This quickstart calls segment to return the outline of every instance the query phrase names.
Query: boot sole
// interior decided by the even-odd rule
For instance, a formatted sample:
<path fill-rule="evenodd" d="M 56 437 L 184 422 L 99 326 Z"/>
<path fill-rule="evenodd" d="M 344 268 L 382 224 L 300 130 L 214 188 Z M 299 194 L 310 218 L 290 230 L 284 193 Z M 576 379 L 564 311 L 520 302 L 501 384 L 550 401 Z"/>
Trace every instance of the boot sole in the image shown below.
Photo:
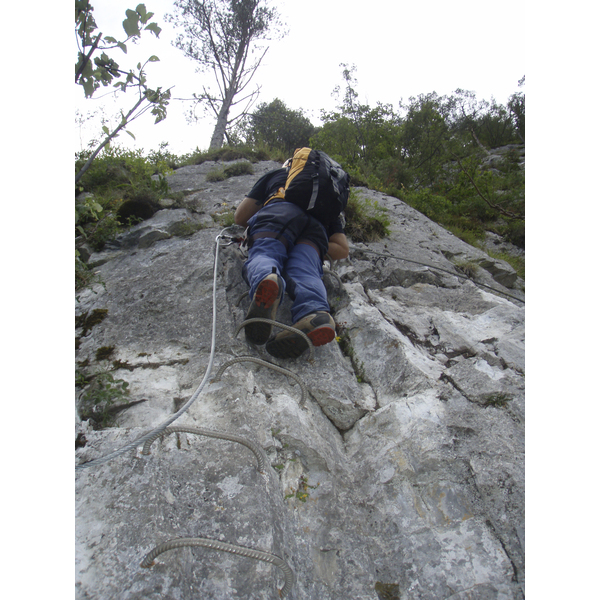
<path fill-rule="evenodd" d="M 324 345 L 332 341 L 335 337 L 335 330 L 330 327 L 326 325 L 316 328 L 307 334 L 314 346 L 319 346 Z"/>
<path fill-rule="evenodd" d="M 279 339 L 275 338 L 265 345 L 268 353 L 277 358 L 297 358 L 309 347 L 303 337 L 297 334 L 291 334 Z M 335 330 L 328 326 L 321 326 L 311 331 L 306 334 L 309 338 L 314 346 L 322 346 L 332 341 L 335 337 Z"/>
<path fill-rule="evenodd" d="M 279 298 L 279 287 L 276 281 L 265 279 L 258 286 L 250 309 L 246 318 L 261 318 L 272 319 L 273 305 Z M 256 345 L 262 345 L 266 343 L 271 334 L 272 326 L 266 323 L 253 323 L 245 326 L 245 332 L 247 341 Z"/>
<path fill-rule="evenodd" d="M 279 339 L 275 338 L 266 344 L 265 348 L 267 352 L 276 358 L 298 358 L 308 347 L 308 345 L 304 338 L 295 334 L 290 335 Z"/>
<path fill-rule="evenodd" d="M 254 301 L 257 306 L 261 308 L 268 309 L 272 306 L 273 302 L 279 298 L 279 287 L 276 281 L 265 279 L 258 286 L 254 297 Z"/>

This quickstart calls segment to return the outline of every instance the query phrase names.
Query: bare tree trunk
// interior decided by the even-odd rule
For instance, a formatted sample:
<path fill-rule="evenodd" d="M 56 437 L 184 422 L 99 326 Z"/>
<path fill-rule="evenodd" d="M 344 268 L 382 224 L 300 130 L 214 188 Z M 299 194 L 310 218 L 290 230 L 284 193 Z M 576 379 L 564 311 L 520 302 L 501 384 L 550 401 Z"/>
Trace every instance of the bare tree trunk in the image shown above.
<path fill-rule="evenodd" d="M 223 107 L 222 108 L 217 119 L 217 121 L 210 143 L 209 150 L 219 149 L 223 146 L 224 140 L 227 124 L 227 114 L 224 114 Z"/>
<path fill-rule="evenodd" d="M 228 118 L 233 99 L 235 93 L 233 83 L 228 90 L 226 90 L 225 98 L 217 116 L 217 122 L 214 129 L 209 148 L 211 150 L 220 149 L 223 145 L 228 123 Z"/>

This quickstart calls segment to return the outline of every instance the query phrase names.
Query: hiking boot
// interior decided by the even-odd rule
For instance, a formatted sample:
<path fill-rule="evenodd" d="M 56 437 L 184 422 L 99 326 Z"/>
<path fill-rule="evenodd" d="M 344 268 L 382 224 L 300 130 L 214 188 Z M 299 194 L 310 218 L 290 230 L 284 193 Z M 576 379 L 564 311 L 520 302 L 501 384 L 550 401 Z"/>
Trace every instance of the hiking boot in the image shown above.
<path fill-rule="evenodd" d="M 293 325 L 294 328 L 298 329 L 307 335 L 314 346 L 320 346 L 331 342 L 335 337 L 335 322 L 329 313 L 322 311 L 315 313 L 309 314 Z M 306 340 L 300 335 L 286 330 L 281 332 L 266 344 L 266 349 L 268 353 L 277 358 L 298 358 L 308 347 Z"/>
<path fill-rule="evenodd" d="M 279 282 L 279 278 L 277 274 L 273 273 L 263 279 L 259 284 L 256 290 L 252 303 L 246 316 L 246 320 L 253 318 L 262 318 L 274 320 L 283 294 L 283 289 Z M 245 326 L 245 333 L 247 341 L 253 344 L 260 345 L 265 344 L 271 334 L 272 325 L 260 322 L 250 324 Z"/>

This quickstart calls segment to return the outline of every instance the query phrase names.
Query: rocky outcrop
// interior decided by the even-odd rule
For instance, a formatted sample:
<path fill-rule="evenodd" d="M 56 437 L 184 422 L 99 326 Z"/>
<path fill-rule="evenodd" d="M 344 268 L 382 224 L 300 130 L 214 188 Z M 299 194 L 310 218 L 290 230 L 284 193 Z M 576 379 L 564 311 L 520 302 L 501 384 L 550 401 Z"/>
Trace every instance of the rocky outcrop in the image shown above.
<path fill-rule="evenodd" d="M 338 328 L 338 340 L 294 361 L 279 361 L 247 343 L 238 328 L 249 305 L 241 272 L 243 258 L 234 244 L 215 248 L 222 222 L 261 174 L 278 165 L 266 162 L 254 165 L 255 173 L 209 184 L 204 176 L 216 164 L 184 167 L 169 177 L 172 189 L 190 192 L 174 209 L 162 209 L 89 258 L 102 282 L 78 294 L 77 362 L 91 372 L 109 371 L 114 379 L 128 383 L 130 405 L 110 428 L 94 429 L 91 421 L 81 420 L 81 398 L 78 403 L 76 463 L 82 465 L 122 448 L 171 418 L 191 399 L 211 365 L 213 293 L 216 307 L 213 367 L 198 397 L 172 425 L 216 430 L 243 437 L 258 450 L 227 440 L 177 431 L 153 442 L 145 455 L 141 444 L 107 461 L 76 470 L 77 539 L 77 599 L 277 599 L 279 587 L 293 600 L 524 598 L 524 311 L 522 283 L 508 264 L 466 244 L 396 198 L 360 188 L 360 193 L 388 209 L 392 234 L 378 243 L 353 244 L 349 259 L 337 263 L 325 279 Z M 173 548 L 160 555 L 151 569 L 139 566 L 146 555 L 164 541 L 183 538 L 214 540 L 279 556 L 293 572 L 293 582 L 280 565 L 204 546 Z M 292 372 L 293 376 L 253 361 L 228 362 L 239 357 L 259 358 Z M 280 307 L 279 320 L 290 324 L 289 300 Z M 261 474 L 257 454 L 264 453 L 266 465 Z"/>

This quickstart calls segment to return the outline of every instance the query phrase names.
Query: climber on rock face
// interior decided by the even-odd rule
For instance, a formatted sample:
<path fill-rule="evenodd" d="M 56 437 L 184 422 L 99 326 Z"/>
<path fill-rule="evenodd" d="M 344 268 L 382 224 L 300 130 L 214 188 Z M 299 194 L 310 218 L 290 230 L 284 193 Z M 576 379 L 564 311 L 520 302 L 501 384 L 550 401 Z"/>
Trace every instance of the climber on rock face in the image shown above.
<path fill-rule="evenodd" d="M 269 172 L 259 179 L 237 208 L 235 214 L 235 224 L 247 227 L 248 257 L 243 269 L 243 275 L 250 287 L 251 305 L 246 318 L 264 318 L 274 320 L 283 295 L 286 291 L 293 302 L 291 310 L 294 327 L 307 335 L 315 346 L 325 345 L 335 339 L 335 323 L 331 315 L 323 279 L 322 263 L 327 253 L 332 260 L 347 258 L 349 249 L 340 214 L 345 207 L 348 195 L 348 175 L 325 154 L 302 147 L 280 168 Z M 271 325 L 263 322 L 248 324 L 245 329 L 247 341 L 259 345 L 266 344 L 266 351 L 278 358 L 297 358 L 308 348 L 304 336 L 286 330 L 271 338 Z"/>

